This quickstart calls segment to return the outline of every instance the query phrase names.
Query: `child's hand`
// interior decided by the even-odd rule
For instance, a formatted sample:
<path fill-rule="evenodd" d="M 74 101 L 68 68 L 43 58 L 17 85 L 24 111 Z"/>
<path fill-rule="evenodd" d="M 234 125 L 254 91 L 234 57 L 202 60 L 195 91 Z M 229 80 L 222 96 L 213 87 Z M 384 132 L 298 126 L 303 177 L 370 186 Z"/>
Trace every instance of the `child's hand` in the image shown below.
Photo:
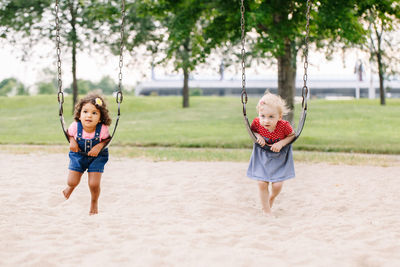
<path fill-rule="evenodd" d="M 79 146 L 75 139 L 74 138 L 70 138 L 70 151 L 75 152 L 79 152 Z"/>
<path fill-rule="evenodd" d="M 272 145 L 270 150 L 274 152 L 280 152 L 280 150 L 281 150 L 283 146 L 282 143 L 278 142 L 276 143 L 275 143 Z"/>
<path fill-rule="evenodd" d="M 99 153 L 103 147 L 102 145 L 98 144 L 93 147 L 92 148 L 88 153 L 88 156 L 95 157 L 97 157 Z"/>
<path fill-rule="evenodd" d="M 258 136 L 257 134 L 257 143 L 261 145 L 262 147 L 266 144 L 265 140 L 262 136 Z"/>

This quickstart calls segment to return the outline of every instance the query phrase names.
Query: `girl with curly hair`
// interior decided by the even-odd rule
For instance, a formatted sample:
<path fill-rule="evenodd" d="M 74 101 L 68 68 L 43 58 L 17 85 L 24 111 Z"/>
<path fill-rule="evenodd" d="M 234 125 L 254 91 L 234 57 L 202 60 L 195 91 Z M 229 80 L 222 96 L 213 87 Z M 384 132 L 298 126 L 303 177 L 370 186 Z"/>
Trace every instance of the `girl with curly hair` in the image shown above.
<path fill-rule="evenodd" d="M 102 174 L 109 157 L 108 148 L 103 149 L 110 139 L 109 128 L 111 121 L 107 107 L 103 97 L 95 93 L 89 93 L 76 104 L 74 112 L 74 121 L 69 127 L 67 132 L 69 136 L 70 146 L 69 158 L 70 158 L 67 186 L 63 191 L 64 196 L 67 200 L 75 188 L 79 183 L 83 174 L 87 169 L 88 175 L 88 183 L 91 194 L 91 202 L 89 214 L 93 215 L 98 213 L 98 200 L 100 193 L 100 183 Z"/>

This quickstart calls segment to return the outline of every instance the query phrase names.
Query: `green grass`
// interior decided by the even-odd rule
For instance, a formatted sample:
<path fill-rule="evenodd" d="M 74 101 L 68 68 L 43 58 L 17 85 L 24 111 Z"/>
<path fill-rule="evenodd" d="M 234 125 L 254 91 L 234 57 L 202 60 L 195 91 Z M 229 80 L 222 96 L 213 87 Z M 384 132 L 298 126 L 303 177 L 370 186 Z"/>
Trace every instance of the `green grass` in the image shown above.
<path fill-rule="evenodd" d="M 181 97 L 140 97 L 126 96 L 121 106 L 121 117 L 117 132 L 113 141 L 114 146 L 123 146 L 150 147 L 174 147 L 179 155 L 183 151 L 178 148 L 205 148 L 204 154 L 209 154 L 214 148 L 240 148 L 247 149 L 251 147 L 251 143 L 243 123 L 241 102 L 239 97 L 191 97 L 190 101 L 191 107 L 187 109 L 181 109 Z M 333 152 L 348 152 L 394 154 L 400 154 L 400 99 L 387 99 L 387 106 L 380 106 L 378 100 L 363 100 L 337 101 L 315 100 L 309 100 L 307 121 L 301 137 L 294 143 L 294 149 L 299 150 Z M 20 96 L 8 98 L 0 96 L 0 144 L 32 144 L 65 145 L 66 141 L 61 130 L 58 114 L 58 105 L 56 96 L 37 96 L 33 97 Z M 71 97 L 66 97 L 64 107 L 64 114 L 67 125 L 72 121 Z M 250 98 L 248 105 L 248 115 L 250 122 L 255 115 L 255 105 L 258 99 Z M 117 110 L 114 98 L 109 98 L 108 103 L 111 109 L 111 114 L 114 119 Z M 155 153 L 162 154 L 164 148 L 158 148 L 152 152 L 148 148 L 146 153 Z M 195 157 L 191 151 L 187 157 Z M 299 116 L 298 105 L 295 114 Z M 232 154 L 232 161 L 236 157 Z"/>

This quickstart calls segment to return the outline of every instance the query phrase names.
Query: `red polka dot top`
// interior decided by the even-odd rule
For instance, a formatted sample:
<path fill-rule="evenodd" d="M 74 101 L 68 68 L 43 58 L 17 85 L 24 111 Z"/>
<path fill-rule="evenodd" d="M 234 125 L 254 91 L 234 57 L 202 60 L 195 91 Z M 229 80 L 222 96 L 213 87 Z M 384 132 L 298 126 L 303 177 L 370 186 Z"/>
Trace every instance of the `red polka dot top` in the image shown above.
<path fill-rule="evenodd" d="M 277 123 L 275 130 L 271 132 L 261 125 L 258 117 L 253 120 L 253 121 L 251 125 L 251 130 L 254 132 L 258 133 L 262 136 L 265 137 L 268 144 L 272 144 L 277 142 L 283 139 L 289 135 L 293 132 L 293 129 L 289 122 L 284 120 L 279 120 Z"/>

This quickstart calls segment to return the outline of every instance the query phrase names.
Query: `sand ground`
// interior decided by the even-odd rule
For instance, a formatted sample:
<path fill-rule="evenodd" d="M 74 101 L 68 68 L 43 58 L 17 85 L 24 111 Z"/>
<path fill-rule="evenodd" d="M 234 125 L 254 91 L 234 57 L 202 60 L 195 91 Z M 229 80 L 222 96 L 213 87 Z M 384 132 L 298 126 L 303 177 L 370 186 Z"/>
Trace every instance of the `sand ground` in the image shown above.
<path fill-rule="evenodd" d="M 65 154 L 48 154 L 44 153 L 18 154 L 0 152 L 0 266 L 247 266 L 400 266 L 400 167 L 378 167 L 295 163 L 297 177 L 286 182 L 274 206 L 275 218 L 264 217 L 261 212 L 256 183 L 245 176 L 247 163 L 218 162 L 156 162 L 142 159 L 120 158 L 111 157 L 103 177 L 98 216 L 88 216 L 90 196 L 85 173 L 79 186 L 67 202 L 60 194 L 66 183 L 68 159 Z"/>

